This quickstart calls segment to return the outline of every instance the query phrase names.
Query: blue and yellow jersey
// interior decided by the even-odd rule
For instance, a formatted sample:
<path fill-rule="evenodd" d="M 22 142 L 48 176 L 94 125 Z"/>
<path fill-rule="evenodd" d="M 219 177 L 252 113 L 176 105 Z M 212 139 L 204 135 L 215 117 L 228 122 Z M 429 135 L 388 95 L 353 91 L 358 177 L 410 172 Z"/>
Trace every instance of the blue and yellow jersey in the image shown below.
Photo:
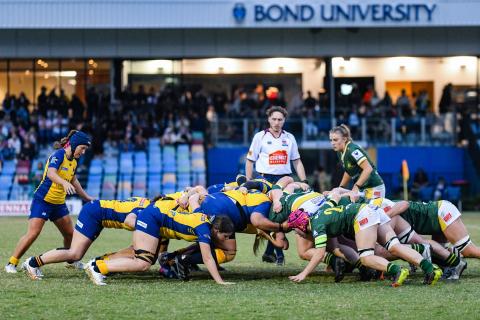
<path fill-rule="evenodd" d="M 45 201 L 52 204 L 61 204 L 65 203 L 66 193 L 62 185 L 55 183 L 47 177 L 48 168 L 53 168 L 57 170 L 57 174 L 63 179 L 69 182 L 71 182 L 75 174 L 77 163 L 76 159 L 69 160 L 64 149 L 58 149 L 48 159 L 46 163 L 42 179 L 34 193 L 34 197 Z"/>
<path fill-rule="evenodd" d="M 194 211 L 207 214 L 208 216 L 225 215 L 231 219 L 235 227 L 235 231 L 239 232 L 244 231 L 248 224 L 250 224 L 250 217 L 253 212 L 258 212 L 267 218 L 271 203 L 269 197 L 260 192 L 252 190 L 245 194 L 238 190 L 231 190 L 207 195 L 199 208 Z"/>
<path fill-rule="evenodd" d="M 164 211 L 159 208 L 156 219 L 159 223 L 160 231 L 160 237 L 170 239 L 179 239 L 192 242 L 196 241 L 210 244 L 211 240 L 210 231 L 211 225 L 210 221 L 206 215 L 202 213 L 184 213 L 172 210 Z"/>
<path fill-rule="evenodd" d="M 155 206 L 161 210 L 162 212 L 166 212 L 172 210 L 180 212 L 191 212 L 189 208 L 185 209 L 184 209 L 179 205 L 177 201 L 184 193 L 182 192 L 177 192 L 172 194 L 168 194 L 164 197 L 160 199 L 155 202 Z"/>
<path fill-rule="evenodd" d="M 261 213 L 263 216 L 268 217 L 271 204 L 271 201 L 267 195 L 259 191 L 255 190 L 251 190 L 245 194 L 238 190 L 232 190 L 223 192 L 224 194 L 233 199 L 243 207 L 245 213 L 249 216 L 254 212 Z"/>
<path fill-rule="evenodd" d="M 132 231 L 133 229 L 127 225 L 123 224 L 128 214 L 132 213 L 136 214 L 145 208 L 150 204 L 150 200 L 140 197 L 132 197 L 126 200 L 98 200 L 101 208 L 101 223 L 103 227 L 107 228 L 124 229 Z"/>
<path fill-rule="evenodd" d="M 272 189 L 273 184 L 261 176 L 254 179 L 248 181 L 241 185 L 244 187 L 250 190 L 254 189 L 266 194 Z"/>

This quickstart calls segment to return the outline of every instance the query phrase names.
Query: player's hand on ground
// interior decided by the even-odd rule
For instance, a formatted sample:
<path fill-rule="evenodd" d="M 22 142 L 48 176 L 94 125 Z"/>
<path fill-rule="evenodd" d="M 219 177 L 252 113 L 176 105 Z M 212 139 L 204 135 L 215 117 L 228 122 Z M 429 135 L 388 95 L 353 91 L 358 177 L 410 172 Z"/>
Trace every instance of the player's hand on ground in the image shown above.
<path fill-rule="evenodd" d="M 70 183 L 68 181 L 64 181 L 62 185 L 64 189 L 64 190 L 68 195 L 72 195 L 76 193 L 75 187 Z"/>
<path fill-rule="evenodd" d="M 305 275 L 304 277 L 303 273 L 301 273 L 299 274 L 294 276 L 290 276 L 289 279 L 294 282 L 300 282 L 304 280 L 305 279 Z"/>

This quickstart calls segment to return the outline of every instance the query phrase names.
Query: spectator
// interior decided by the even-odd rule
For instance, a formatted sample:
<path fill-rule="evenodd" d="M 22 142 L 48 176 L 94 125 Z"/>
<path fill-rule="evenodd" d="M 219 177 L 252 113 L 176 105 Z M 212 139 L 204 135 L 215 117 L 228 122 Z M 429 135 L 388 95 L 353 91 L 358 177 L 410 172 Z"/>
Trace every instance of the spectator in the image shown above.
<path fill-rule="evenodd" d="M 175 144 L 177 140 L 176 139 L 177 137 L 173 123 L 170 123 L 166 128 L 161 138 L 161 144 L 164 145 L 168 145 Z"/>
<path fill-rule="evenodd" d="M 452 101 L 452 93 L 453 85 L 449 82 L 444 88 L 442 92 L 442 94 L 439 105 L 439 111 L 441 115 L 442 115 L 451 111 Z"/>
<path fill-rule="evenodd" d="M 311 90 L 307 91 L 307 96 L 304 101 L 304 107 L 308 113 L 308 110 L 314 110 L 317 104 L 316 98 L 312 97 Z"/>
<path fill-rule="evenodd" d="M 429 107 L 429 105 L 428 94 L 426 90 L 422 90 L 419 94 L 415 101 L 415 105 L 417 113 L 420 117 L 425 117 L 428 111 Z"/>
<path fill-rule="evenodd" d="M 40 95 L 37 98 L 37 106 L 39 114 L 44 116 L 44 118 L 47 114 L 48 104 L 48 98 L 46 93 L 47 89 L 45 86 L 42 86 Z"/>
<path fill-rule="evenodd" d="M 39 161 L 37 164 L 36 169 L 31 171 L 30 176 L 31 174 L 30 180 L 32 184 L 33 188 L 35 188 L 39 185 L 43 178 L 44 170 L 44 166 L 43 162 Z"/>
<path fill-rule="evenodd" d="M 412 111 L 409 97 L 406 94 L 406 90 L 402 88 L 400 97 L 397 100 L 396 104 L 398 112 L 397 112 L 401 117 L 406 118 L 410 118 L 412 115 Z"/>
<path fill-rule="evenodd" d="M 35 149 L 33 145 L 31 144 L 29 140 L 25 140 L 23 144 L 19 158 L 23 160 L 26 160 L 31 161 L 34 159 L 35 155 Z"/>
<path fill-rule="evenodd" d="M 428 186 L 429 182 L 428 177 L 426 173 L 423 168 L 419 168 L 415 173 L 414 175 L 413 184 L 411 191 L 413 197 L 417 199 L 418 199 L 419 195 L 421 189 L 427 186 Z"/>
<path fill-rule="evenodd" d="M 331 189 L 330 182 L 330 177 L 326 172 L 324 168 L 320 165 L 319 165 L 314 172 L 313 190 L 314 190 L 321 193 L 323 192 Z"/>
<path fill-rule="evenodd" d="M 438 181 L 435 187 L 434 194 L 434 201 L 438 201 L 443 199 L 445 194 L 446 188 L 446 182 L 444 178 L 445 177 L 439 177 Z"/>
<path fill-rule="evenodd" d="M 12 130 L 11 135 L 11 136 L 8 140 L 7 147 L 13 149 L 14 155 L 16 156 L 20 155 L 22 144 L 15 131 L 16 130 Z"/>

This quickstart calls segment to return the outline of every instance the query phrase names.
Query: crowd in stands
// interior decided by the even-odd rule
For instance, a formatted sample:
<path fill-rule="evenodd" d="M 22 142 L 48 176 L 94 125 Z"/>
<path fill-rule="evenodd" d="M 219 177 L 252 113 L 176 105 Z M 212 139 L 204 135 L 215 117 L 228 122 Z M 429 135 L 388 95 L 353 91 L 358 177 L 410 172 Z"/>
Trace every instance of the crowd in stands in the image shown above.
<path fill-rule="evenodd" d="M 68 98 L 63 90 L 42 87 L 34 106 L 23 92 L 17 96 L 6 93 L 0 113 L 0 159 L 16 159 L 32 160 L 40 147 L 48 145 L 66 135 L 70 129 L 82 129 L 97 137 L 105 137 L 103 142 L 94 139 L 93 154 L 101 154 L 106 150 L 116 149 L 123 151 L 145 150 L 147 138 L 160 136 L 162 144 L 191 143 L 193 130 L 207 133 L 207 142 L 212 132 L 212 126 L 220 119 L 236 119 L 249 118 L 255 125 L 254 131 L 260 129 L 263 125 L 265 111 L 272 105 L 282 105 L 287 107 L 290 120 L 306 118 L 306 132 L 309 137 L 319 137 L 319 131 L 327 132 L 330 125 L 329 103 L 325 94 L 320 92 L 315 98 L 309 90 L 305 95 L 300 92 L 286 102 L 282 88 L 258 86 L 249 89 L 239 88 L 233 92 L 231 98 L 224 92 L 207 94 L 200 90 L 183 89 L 169 85 L 160 91 L 151 88 L 147 90 L 141 85 L 134 90 L 129 86 L 119 94 L 118 103 L 111 104 L 110 95 L 97 92 L 95 87 L 90 88 L 83 100 L 75 94 Z M 392 130 L 390 121 L 391 117 L 399 119 L 402 131 L 419 130 L 419 118 L 433 116 L 430 98 L 425 90 L 408 97 L 404 89 L 395 102 L 386 91 L 382 99 L 370 86 L 362 95 L 357 85 L 353 84 L 351 94 L 347 95 L 338 94 L 336 102 L 336 117 L 340 123 L 347 123 L 355 136 L 359 129 L 363 118 L 376 123 L 367 127 L 371 136 L 378 135 L 385 136 Z M 451 84 L 445 88 L 440 105 L 440 113 L 444 115 L 450 111 L 451 99 Z M 432 132 L 444 133 L 453 131 L 442 120 L 435 129 L 436 122 L 430 123 Z M 320 120 L 323 119 L 326 127 L 322 128 Z M 225 130 L 235 130 L 229 127 Z"/>

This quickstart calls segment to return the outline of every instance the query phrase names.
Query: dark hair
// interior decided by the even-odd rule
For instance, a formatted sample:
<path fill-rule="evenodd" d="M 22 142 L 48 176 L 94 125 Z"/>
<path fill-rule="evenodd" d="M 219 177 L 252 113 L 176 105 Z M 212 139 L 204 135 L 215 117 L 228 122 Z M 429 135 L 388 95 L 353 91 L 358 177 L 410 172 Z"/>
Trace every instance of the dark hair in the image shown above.
<path fill-rule="evenodd" d="M 67 136 L 62 138 L 58 141 L 55 141 L 53 146 L 55 150 L 56 149 L 60 149 L 64 147 L 69 141 L 72 135 L 76 133 L 78 131 L 76 130 L 71 130 Z"/>
<path fill-rule="evenodd" d="M 232 221 L 228 216 L 224 215 L 215 216 L 215 217 L 213 221 L 212 226 L 221 233 L 228 233 L 233 234 L 235 231 L 235 227 Z"/>
<path fill-rule="evenodd" d="M 288 116 L 288 111 L 284 108 L 280 106 L 273 106 L 268 109 L 267 108 L 266 114 L 269 118 L 274 112 L 278 112 L 282 113 L 285 118 Z"/>
<path fill-rule="evenodd" d="M 341 126 L 337 126 L 331 129 L 330 132 L 331 133 L 338 133 L 343 137 L 347 139 L 347 141 L 352 141 L 350 130 L 347 125 L 343 124 L 339 125 Z"/>

